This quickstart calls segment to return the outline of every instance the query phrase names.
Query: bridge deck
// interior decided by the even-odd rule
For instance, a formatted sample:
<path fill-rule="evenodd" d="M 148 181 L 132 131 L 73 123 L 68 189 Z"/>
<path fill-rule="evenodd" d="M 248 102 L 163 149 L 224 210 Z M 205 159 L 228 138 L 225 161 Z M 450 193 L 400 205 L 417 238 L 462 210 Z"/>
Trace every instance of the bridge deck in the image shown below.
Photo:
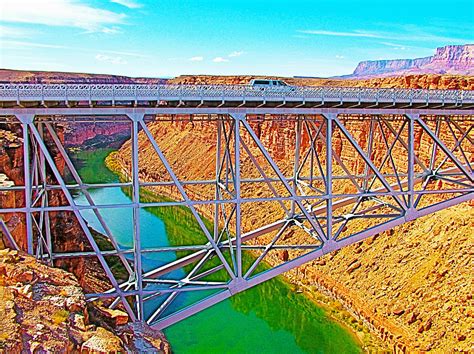
<path fill-rule="evenodd" d="M 339 87 L 292 87 L 288 89 L 263 89 L 245 85 L 155 85 L 67 84 L 0 84 L 0 108 L 22 107 L 26 108 L 39 107 L 57 108 L 62 107 L 74 108 L 83 107 L 105 108 L 118 107 L 200 108 L 299 108 L 308 109 L 312 108 L 409 109 L 433 109 L 437 110 L 456 109 L 474 109 L 474 91 L 453 90 L 391 89 Z"/>

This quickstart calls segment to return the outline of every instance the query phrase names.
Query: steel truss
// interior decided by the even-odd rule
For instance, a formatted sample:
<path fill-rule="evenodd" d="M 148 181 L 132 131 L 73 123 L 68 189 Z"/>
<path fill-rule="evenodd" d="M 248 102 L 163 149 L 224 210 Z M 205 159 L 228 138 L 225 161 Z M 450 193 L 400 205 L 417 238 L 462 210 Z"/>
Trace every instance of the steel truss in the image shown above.
<path fill-rule="evenodd" d="M 86 295 L 89 301 L 102 300 L 111 307 L 120 307 L 128 313 L 131 321 L 145 323 L 156 329 L 165 328 L 240 292 L 326 254 L 427 214 L 473 199 L 474 193 L 472 112 L 452 112 L 428 117 L 424 111 L 390 112 L 376 111 L 352 116 L 350 110 L 327 110 L 281 116 L 277 124 L 287 124 L 292 131 L 294 153 L 290 161 L 277 160 L 256 131 L 256 127 L 266 121 L 264 112 L 256 119 L 243 110 L 199 116 L 212 127 L 215 167 L 211 179 L 190 180 L 179 175 L 179 166 L 170 162 L 157 136 L 152 133 L 149 123 L 164 124 L 144 110 L 114 109 L 114 118 L 91 109 L 86 118 L 83 111 L 70 110 L 63 116 L 37 115 L 33 112 L 14 114 L 5 118 L 7 122 L 21 124 L 23 133 L 24 185 L 0 188 L 0 192 L 24 192 L 24 207 L 1 206 L 0 214 L 17 213 L 25 215 L 27 252 L 52 264 L 57 260 L 78 257 L 97 257 L 110 283 L 110 290 Z M 85 184 L 58 134 L 58 122 L 90 121 L 90 117 L 126 122 L 130 126 L 131 152 L 128 180 L 114 183 Z M 151 248 L 144 247 L 142 229 L 140 225 L 140 209 L 145 208 L 166 208 L 184 206 L 191 214 L 201 234 L 194 244 L 161 245 Z M 90 251 L 55 252 L 51 229 L 51 213 L 71 211 L 90 245 Z M 131 248 L 121 247 L 103 216 L 104 210 L 118 208 L 131 210 L 133 223 Z M 140 175 L 140 144 L 150 145 L 163 172 L 159 180 L 147 180 Z M 127 204 L 96 204 L 91 190 L 121 186 L 130 190 L 131 201 Z M 84 210 L 92 210 L 114 250 L 105 251 L 100 249 L 83 215 Z M 150 188 L 159 193 L 174 188 L 173 200 L 144 201 L 139 193 Z M 151 269 L 145 269 L 143 261 L 149 254 L 173 254 L 170 259 Z M 117 257 L 129 276 L 124 282 L 114 276 L 107 257 Z M 62 202 L 58 205 L 51 202 L 51 193 L 60 193 Z M 79 205 L 73 196 L 81 192 L 88 203 Z M 256 206 L 264 219 L 250 221 Z M 14 242 L 5 223 L 0 219 L 1 230 Z M 275 213 L 265 221 L 265 207 Z M 184 110 L 183 114 L 197 113 Z"/>

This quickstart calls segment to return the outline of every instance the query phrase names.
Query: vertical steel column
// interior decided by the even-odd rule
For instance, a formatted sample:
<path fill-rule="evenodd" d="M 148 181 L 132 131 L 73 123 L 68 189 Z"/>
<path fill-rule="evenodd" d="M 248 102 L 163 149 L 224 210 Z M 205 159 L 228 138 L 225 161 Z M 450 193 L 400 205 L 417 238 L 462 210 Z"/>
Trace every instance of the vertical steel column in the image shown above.
<path fill-rule="evenodd" d="M 221 153 L 221 143 L 222 125 L 223 123 L 221 119 L 221 115 L 218 115 L 217 124 L 217 129 L 216 152 L 216 165 L 215 177 L 216 181 L 215 186 L 215 199 L 217 202 L 220 198 L 220 194 L 219 192 L 220 184 L 219 186 L 220 181 Z M 214 240 L 217 241 L 219 234 L 219 210 L 220 206 L 216 201 L 214 209 L 215 214 L 214 217 Z"/>
<path fill-rule="evenodd" d="M 367 154 L 370 159 L 372 155 L 373 146 L 374 128 L 374 120 L 375 116 L 371 114 L 370 119 L 369 134 L 368 141 L 368 145 Z M 368 165 L 366 163 L 364 170 L 364 177 L 363 188 L 364 192 L 367 192 L 369 177 L 369 172 L 370 170 Z M 380 134 L 383 134 L 382 130 Z M 382 127 L 379 128 L 382 129 Z"/>
<path fill-rule="evenodd" d="M 18 115 L 17 117 L 22 124 L 23 138 L 23 146 L 24 180 L 25 208 L 26 227 L 27 249 L 28 254 L 33 255 L 33 236 L 32 219 L 31 204 L 32 188 L 30 170 L 30 159 L 29 136 L 29 124 L 33 123 L 34 115 L 29 114 L 25 115 Z"/>
<path fill-rule="evenodd" d="M 47 190 L 47 184 L 46 163 L 44 155 L 41 149 L 37 149 L 39 156 L 39 164 L 36 168 L 40 170 L 40 175 L 43 182 L 43 190 L 44 192 L 42 198 L 42 206 L 48 206 L 49 202 Z M 46 244 L 50 254 L 49 253 L 50 261 L 51 265 L 53 265 L 53 248 L 51 232 L 49 214 L 48 210 L 44 210 L 44 228 L 46 235 Z M 39 123 L 41 127 L 39 131 L 41 138 L 44 139 L 44 135 L 42 123 Z"/>
<path fill-rule="evenodd" d="M 330 113 L 330 114 L 325 115 L 326 121 L 326 181 L 327 207 L 326 211 L 327 227 L 327 234 L 326 236 L 327 240 L 332 240 L 332 231 L 333 207 L 332 182 L 332 150 L 333 121 L 337 116 L 337 114 Z"/>
<path fill-rule="evenodd" d="M 431 155 L 429 166 L 430 172 L 434 171 L 437 154 L 437 144 L 435 140 L 433 142 L 433 149 Z M 436 124 L 435 130 L 435 134 L 438 138 L 439 137 L 441 122 L 441 117 L 439 116 L 435 116 Z"/>
<path fill-rule="evenodd" d="M 233 114 L 232 116 L 235 122 L 234 131 L 234 158 L 235 160 L 234 183 L 236 206 L 235 213 L 236 217 L 236 221 L 235 225 L 236 229 L 236 252 L 237 274 L 237 278 L 242 278 L 242 254 L 241 223 L 241 182 L 240 159 L 240 123 L 242 119 L 245 119 L 245 114 Z"/>
<path fill-rule="evenodd" d="M 406 219 L 410 220 L 415 217 L 416 212 L 415 208 L 414 191 L 414 170 L 415 162 L 414 155 L 415 157 L 414 144 L 414 123 L 419 117 L 418 113 L 414 115 L 406 115 L 409 120 L 408 131 L 408 185 L 408 208 L 406 212 Z"/>
<path fill-rule="evenodd" d="M 301 140 L 302 128 L 301 116 L 300 114 L 297 118 L 296 124 L 295 151 L 294 164 L 293 181 L 294 193 L 297 194 L 298 179 L 298 175 L 300 159 Z M 291 216 L 295 215 L 296 208 L 296 204 L 294 200 L 292 200 L 291 203 Z"/>
<path fill-rule="evenodd" d="M 140 225 L 140 192 L 139 171 L 139 167 L 138 126 L 138 121 L 143 121 L 143 115 L 139 114 L 134 114 L 130 116 L 132 123 L 132 131 L 131 135 L 132 145 L 132 193 L 133 215 L 133 230 L 134 252 L 135 289 L 139 292 L 136 297 L 137 315 L 137 319 L 140 321 L 144 320 L 143 297 L 142 265 Z"/>

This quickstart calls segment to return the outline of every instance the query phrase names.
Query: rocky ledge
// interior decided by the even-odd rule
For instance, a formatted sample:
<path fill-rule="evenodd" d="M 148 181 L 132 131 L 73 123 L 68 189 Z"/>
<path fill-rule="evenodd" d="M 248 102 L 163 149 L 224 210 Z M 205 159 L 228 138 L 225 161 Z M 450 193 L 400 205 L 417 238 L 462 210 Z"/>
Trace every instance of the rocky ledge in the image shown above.
<path fill-rule="evenodd" d="M 2 249 L 0 253 L 0 313 L 3 317 L 0 323 L 0 353 L 20 353 L 47 352 L 72 353 L 76 352 L 87 353 L 134 352 L 143 350 L 156 353 L 169 353 L 169 345 L 156 333 L 135 333 L 133 326 L 121 326 L 119 319 L 127 316 L 118 309 L 108 316 L 106 309 L 92 310 L 88 309 L 83 291 L 73 275 L 61 269 L 48 267 L 30 256 L 17 251 Z M 97 313 L 104 314 L 103 326 L 92 324 L 90 318 L 95 317 Z M 110 325 L 112 320 L 115 320 L 115 329 Z M 90 316 L 91 311 L 95 316 Z"/>

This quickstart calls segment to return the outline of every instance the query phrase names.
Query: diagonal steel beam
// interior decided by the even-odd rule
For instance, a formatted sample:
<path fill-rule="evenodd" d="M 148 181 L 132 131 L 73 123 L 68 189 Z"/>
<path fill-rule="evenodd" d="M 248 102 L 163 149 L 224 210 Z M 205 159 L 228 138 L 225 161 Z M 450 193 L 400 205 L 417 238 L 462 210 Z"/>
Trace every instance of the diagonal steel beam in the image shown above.
<path fill-rule="evenodd" d="M 466 170 L 464 166 L 454 155 L 446 146 L 427 125 L 422 119 L 418 117 L 419 118 L 415 118 L 416 121 L 431 138 L 432 140 L 436 142 L 439 147 L 452 161 L 459 169 L 461 171 L 462 171 L 471 182 L 474 182 L 474 178 L 473 174 Z"/>
<path fill-rule="evenodd" d="M 243 140 L 241 136 L 240 141 L 241 145 L 259 172 L 262 176 L 265 182 L 268 186 L 275 197 L 280 198 L 281 196 L 276 190 L 268 179 L 268 178 L 265 172 L 262 168 L 258 163 L 256 159 L 250 150 L 247 145 Z M 285 212 L 287 216 L 289 216 L 293 214 L 287 209 L 282 200 L 278 200 L 279 203 L 282 208 Z M 293 213 L 294 215 L 294 210 Z"/>
<path fill-rule="evenodd" d="M 264 147 L 260 140 L 255 133 L 246 120 L 247 119 L 242 119 L 242 123 L 254 141 L 265 158 L 279 178 L 285 187 L 292 197 L 296 197 L 297 196 L 293 189 L 288 182 L 285 177 L 271 157 L 268 152 Z M 310 223 L 316 233 L 318 238 L 320 242 L 324 243 L 326 236 L 323 231 L 317 220 L 314 219 L 308 212 L 300 200 L 295 199 L 296 203 L 307 219 Z"/>
<path fill-rule="evenodd" d="M 53 128 L 49 122 L 46 122 L 45 125 L 58 150 L 65 162 L 71 174 L 86 198 L 88 202 L 92 207 L 96 205 L 88 190 L 84 188 L 84 184 L 78 172 Z M 94 208 L 93 211 L 98 220 L 105 232 L 107 237 L 109 238 L 113 246 L 116 251 L 119 258 L 129 274 L 132 274 L 133 272 L 128 262 L 122 253 L 119 246 L 114 237 L 110 229 L 98 209 Z"/>
<path fill-rule="evenodd" d="M 357 143 L 353 137 L 348 131 L 345 126 L 341 123 L 337 117 L 334 120 L 336 124 L 359 154 L 374 172 L 378 178 L 379 178 L 383 185 L 389 192 L 394 193 L 394 191 L 390 184 L 386 180 L 385 178 L 370 159 L 360 147 Z M 401 208 L 404 209 L 406 208 L 402 202 L 397 195 L 393 194 L 393 197 Z"/>

